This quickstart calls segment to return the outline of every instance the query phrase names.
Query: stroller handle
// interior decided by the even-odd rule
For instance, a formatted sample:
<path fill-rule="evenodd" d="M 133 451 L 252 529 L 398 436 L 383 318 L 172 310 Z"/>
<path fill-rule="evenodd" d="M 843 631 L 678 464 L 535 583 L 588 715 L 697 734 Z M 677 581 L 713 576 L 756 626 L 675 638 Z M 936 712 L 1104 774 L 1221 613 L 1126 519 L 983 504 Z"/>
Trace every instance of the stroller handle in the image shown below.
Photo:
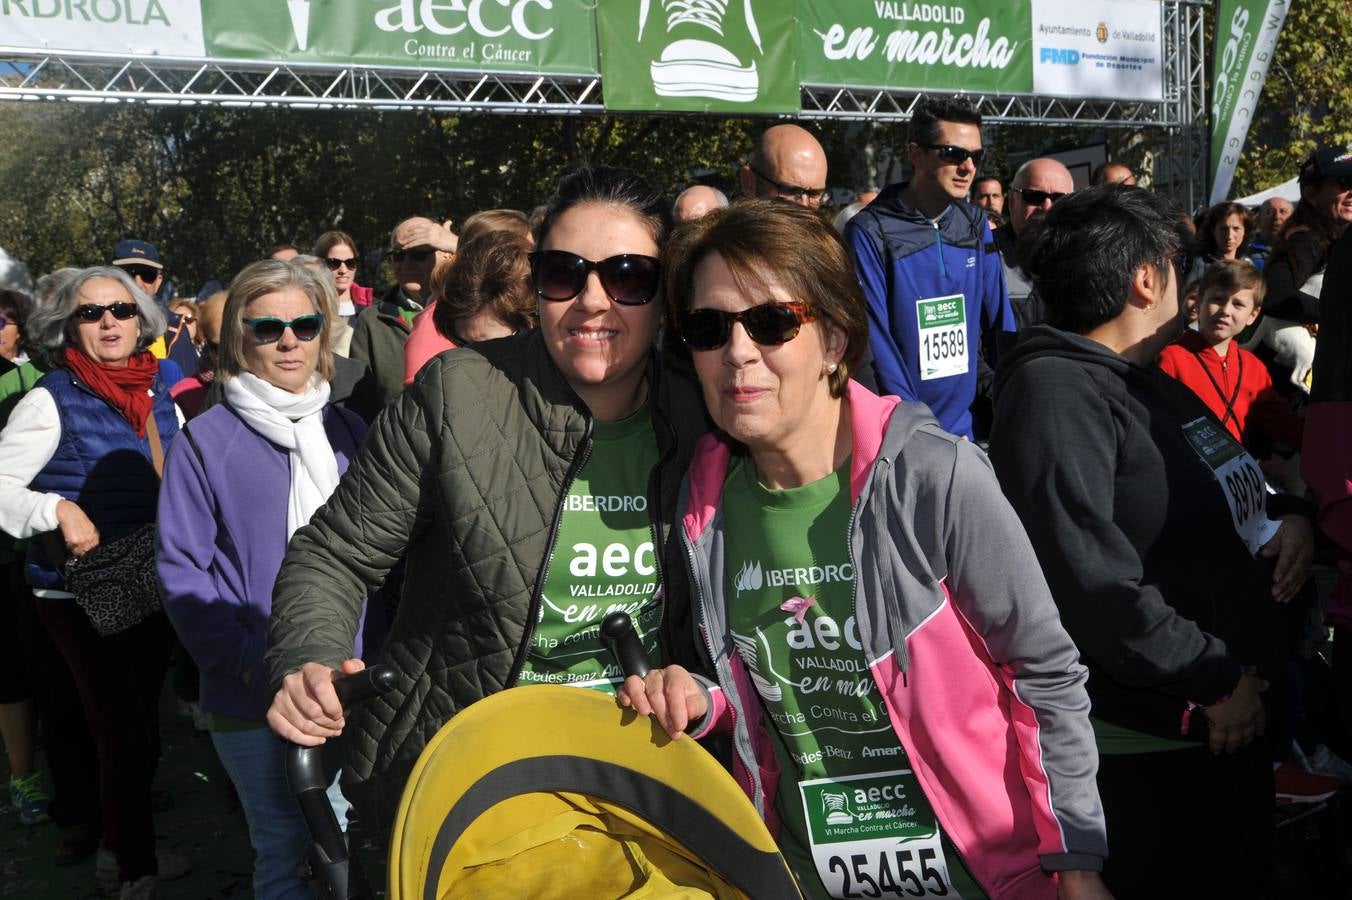
<path fill-rule="evenodd" d="M 600 626 L 600 631 L 603 641 L 618 662 L 625 677 L 633 675 L 643 679 L 651 669 L 651 663 L 633 627 L 631 617 L 623 612 L 615 612 L 605 617 Z"/>
<path fill-rule="evenodd" d="M 299 806 L 313 841 L 308 854 L 308 860 L 314 872 L 321 897 L 337 900 L 355 900 L 372 896 L 369 886 L 355 859 L 350 859 L 346 839 L 327 797 L 328 780 L 324 770 L 322 747 L 305 747 L 289 743 L 285 756 L 286 773 L 291 792 Z M 397 680 L 397 672 L 391 666 L 376 666 L 360 672 L 335 678 L 332 684 L 344 709 L 392 690 Z"/>

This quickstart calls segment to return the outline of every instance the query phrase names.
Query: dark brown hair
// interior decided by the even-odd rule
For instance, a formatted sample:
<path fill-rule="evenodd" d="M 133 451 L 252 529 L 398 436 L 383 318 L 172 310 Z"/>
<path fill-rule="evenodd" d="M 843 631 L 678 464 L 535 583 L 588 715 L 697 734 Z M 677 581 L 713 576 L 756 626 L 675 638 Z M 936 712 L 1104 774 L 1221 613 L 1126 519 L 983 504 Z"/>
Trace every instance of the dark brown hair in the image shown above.
<path fill-rule="evenodd" d="M 1198 239 L 1203 253 L 1209 256 L 1219 256 L 1221 249 L 1216 242 L 1214 233 L 1216 225 L 1226 220 L 1232 215 L 1238 215 L 1243 223 L 1244 235 L 1236 255 L 1242 255 L 1247 251 L 1254 228 L 1253 221 L 1246 207 L 1236 202 L 1223 202 L 1212 205 L 1202 215 L 1196 229 Z"/>
<path fill-rule="evenodd" d="M 356 243 L 351 236 L 344 232 L 337 230 L 330 230 L 320 235 L 314 244 L 313 255 L 324 260 L 335 246 L 346 245 L 351 249 L 355 257 L 359 257 Z"/>
<path fill-rule="evenodd" d="M 808 303 L 819 318 L 843 330 L 847 340 L 841 365 L 828 377 L 832 396 L 842 397 L 852 368 L 864 354 L 869 334 L 865 300 L 848 251 L 840 236 L 816 211 L 777 200 L 746 200 L 714 211 L 676 231 L 664 255 L 664 280 L 670 330 L 674 333 L 676 316 L 690 308 L 694 299 L 694 271 L 704 258 L 715 253 L 724 260 L 741 290 L 752 295 L 764 293 L 767 282 L 773 280 L 791 297 Z"/>
<path fill-rule="evenodd" d="M 10 289 L 0 289 L 0 313 L 16 325 L 18 329 L 17 347 L 25 354 L 31 356 L 37 352 L 37 348 L 29 341 L 26 326 L 28 318 L 35 307 L 31 298 L 25 293 Z"/>
<path fill-rule="evenodd" d="M 439 297 L 433 312 L 433 322 L 439 332 L 449 340 L 460 342 L 454 331 L 455 320 L 489 309 L 500 322 L 516 330 L 532 328 L 536 304 L 529 259 L 531 244 L 526 236 L 512 231 L 490 230 L 460 244 L 456 259 L 447 272 L 443 295 Z"/>

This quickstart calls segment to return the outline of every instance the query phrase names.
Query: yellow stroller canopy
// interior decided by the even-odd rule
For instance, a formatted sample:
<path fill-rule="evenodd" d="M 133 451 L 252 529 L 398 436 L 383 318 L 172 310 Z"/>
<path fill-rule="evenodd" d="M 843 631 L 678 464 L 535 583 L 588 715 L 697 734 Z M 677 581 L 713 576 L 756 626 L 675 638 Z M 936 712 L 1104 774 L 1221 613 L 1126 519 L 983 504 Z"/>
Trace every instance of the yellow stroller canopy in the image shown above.
<path fill-rule="evenodd" d="M 796 898 L 795 882 L 758 814 L 729 774 L 691 738 L 672 741 L 654 722 L 618 707 L 613 697 L 576 687 L 528 686 L 504 691 L 471 705 L 442 728 L 423 751 L 404 792 L 390 844 L 389 900 L 514 897 L 549 898 Z"/>

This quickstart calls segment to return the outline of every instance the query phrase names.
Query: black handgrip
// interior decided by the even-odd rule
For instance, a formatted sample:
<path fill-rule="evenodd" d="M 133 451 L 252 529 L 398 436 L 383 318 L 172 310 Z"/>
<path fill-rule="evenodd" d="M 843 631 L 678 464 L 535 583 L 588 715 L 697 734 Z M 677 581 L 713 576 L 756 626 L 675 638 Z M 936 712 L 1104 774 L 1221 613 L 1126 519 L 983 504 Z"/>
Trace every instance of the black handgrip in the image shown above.
<path fill-rule="evenodd" d="M 298 804 L 313 842 L 307 854 L 321 896 L 335 900 L 356 900 L 373 896 L 363 873 L 355 858 L 350 858 L 345 837 L 327 797 L 328 774 L 324 770 L 321 747 L 306 747 L 292 744 L 287 747 L 285 761 L 288 782 L 293 796 Z M 391 666 L 376 666 L 357 673 L 336 678 L 332 684 L 344 709 L 389 691 L 397 681 L 397 672 Z"/>
<path fill-rule="evenodd" d="M 623 612 L 615 612 L 605 617 L 600 627 L 601 636 L 605 644 L 615 658 L 625 676 L 635 675 L 643 679 L 651 669 L 651 663 L 634 629 L 630 616 Z"/>
<path fill-rule="evenodd" d="M 389 691 L 396 685 L 397 675 L 393 667 L 387 666 L 374 666 L 353 674 L 344 675 L 334 680 L 333 685 L 339 700 L 345 709 L 350 705 L 364 702 Z"/>

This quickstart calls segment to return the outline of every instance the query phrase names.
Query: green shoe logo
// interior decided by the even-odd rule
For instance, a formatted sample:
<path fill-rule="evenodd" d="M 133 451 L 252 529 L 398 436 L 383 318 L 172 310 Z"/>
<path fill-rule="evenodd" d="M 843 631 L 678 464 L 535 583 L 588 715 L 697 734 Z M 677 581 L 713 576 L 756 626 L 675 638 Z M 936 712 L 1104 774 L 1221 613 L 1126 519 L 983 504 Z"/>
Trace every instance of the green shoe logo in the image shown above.
<path fill-rule="evenodd" d="M 759 93 L 760 80 L 755 57 L 765 56 L 751 0 L 744 0 L 740 10 L 730 9 L 727 0 L 660 0 L 669 41 L 658 59 L 652 61 L 650 71 L 654 91 L 661 97 L 697 97 L 739 103 L 754 103 Z M 638 39 L 641 43 L 651 10 L 651 0 L 640 0 Z M 749 39 L 751 46 L 728 40 L 738 24 Z"/>

